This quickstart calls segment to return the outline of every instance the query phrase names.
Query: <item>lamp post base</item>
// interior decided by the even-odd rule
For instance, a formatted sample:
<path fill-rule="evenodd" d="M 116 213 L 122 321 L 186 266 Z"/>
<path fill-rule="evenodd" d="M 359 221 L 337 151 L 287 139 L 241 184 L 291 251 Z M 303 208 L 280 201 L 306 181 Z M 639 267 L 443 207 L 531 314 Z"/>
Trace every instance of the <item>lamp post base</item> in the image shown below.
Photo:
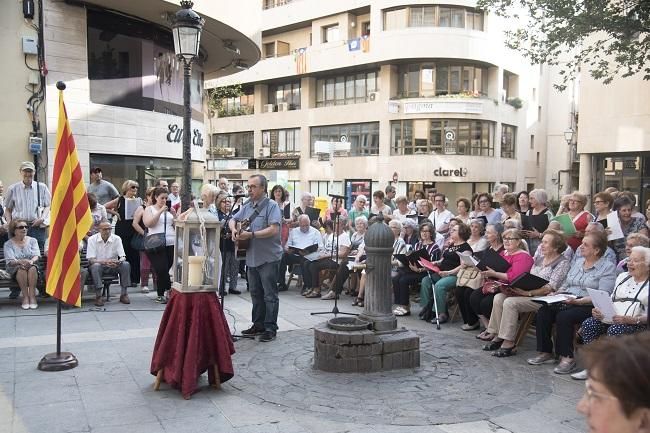
<path fill-rule="evenodd" d="M 42 371 L 63 371 L 68 370 L 74 368 L 78 366 L 78 361 L 76 357 L 71 353 L 67 352 L 63 352 L 57 353 L 55 352 L 44 355 L 38 365 L 38 369 Z"/>

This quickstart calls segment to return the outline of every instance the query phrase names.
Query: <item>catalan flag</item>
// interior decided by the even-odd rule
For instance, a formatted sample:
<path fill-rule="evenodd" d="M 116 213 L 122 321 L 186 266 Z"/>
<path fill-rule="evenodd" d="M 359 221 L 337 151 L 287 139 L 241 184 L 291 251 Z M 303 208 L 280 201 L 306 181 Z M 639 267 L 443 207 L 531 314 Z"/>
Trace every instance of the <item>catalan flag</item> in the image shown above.
<path fill-rule="evenodd" d="M 370 36 L 368 35 L 363 35 L 361 38 L 360 45 L 361 43 L 361 48 L 362 52 L 369 52 L 370 50 Z"/>
<path fill-rule="evenodd" d="M 50 226 L 46 290 L 48 294 L 68 304 L 81 306 L 81 298 L 79 243 L 92 226 L 92 219 L 82 174 L 63 99 L 63 91 L 59 92 L 59 114 L 56 147 L 54 161 L 50 218 Z"/>
<path fill-rule="evenodd" d="M 294 51 L 294 59 L 296 66 L 296 74 L 304 74 L 308 72 L 307 57 L 307 48 L 300 48 Z"/>

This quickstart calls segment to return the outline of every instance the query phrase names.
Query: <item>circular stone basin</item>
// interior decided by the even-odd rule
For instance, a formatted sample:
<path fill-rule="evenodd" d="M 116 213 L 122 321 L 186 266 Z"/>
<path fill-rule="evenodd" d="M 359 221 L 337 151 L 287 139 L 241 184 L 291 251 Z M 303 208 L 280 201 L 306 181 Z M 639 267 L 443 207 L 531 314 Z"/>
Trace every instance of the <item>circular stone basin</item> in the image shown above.
<path fill-rule="evenodd" d="M 328 320 L 327 325 L 329 328 L 340 331 L 353 331 L 368 330 L 371 323 L 357 318 L 340 317 L 336 317 Z"/>

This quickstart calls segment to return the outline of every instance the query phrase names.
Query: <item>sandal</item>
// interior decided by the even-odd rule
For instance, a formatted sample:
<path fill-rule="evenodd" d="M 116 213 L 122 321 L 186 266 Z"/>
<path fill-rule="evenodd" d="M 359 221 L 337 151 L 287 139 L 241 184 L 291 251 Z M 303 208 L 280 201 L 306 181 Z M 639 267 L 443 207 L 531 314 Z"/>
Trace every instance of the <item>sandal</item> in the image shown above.
<path fill-rule="evenodd" d="M 476 338 L 483 341 L 492 341 L 494 337 L 495 336 L 487 332 L 487 330 L 484 330 L 484 331 L 477 335 Z"/>
<path fill-rule="evenodd" d="M 512 346 L 514 347 L 504 348 L 502 347 L 493 352 L 492 355 L 493 356 L 500 358 L 513 356 L 517 353 L 516 346 Z"/>
<path fill-rule="evenodd" d="M 319 298 L 321 297 L 321 293 L 320 290 L 313 290 L 304 296 L 307 298 Z"/>
<path fill-rule="evenodd" d="M 483 346 L 482 350 L 485 351 L 494 351 L 500 348 L 503 342 L 503 340 L 501 341 L 492 341 L 487 344 Z"/>
<path fill-rule="evenodd" d="M 352 304 L 352 306 L 363 306 L 363 299 L 358 297 L 357 297 Z"/>

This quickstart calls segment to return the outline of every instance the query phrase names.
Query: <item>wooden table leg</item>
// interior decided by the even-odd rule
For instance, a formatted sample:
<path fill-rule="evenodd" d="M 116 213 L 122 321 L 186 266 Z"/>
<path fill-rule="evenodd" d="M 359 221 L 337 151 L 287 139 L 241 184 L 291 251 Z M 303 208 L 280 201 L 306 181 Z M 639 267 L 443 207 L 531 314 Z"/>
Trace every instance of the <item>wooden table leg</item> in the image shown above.
<path fill-rule="evenodd" d="M 220 389 L 221 387 L 220 376 L 218 366 L 216 363 L 213 367 L 214 377 L 215 383 L 211 386 L 216 389 Z"/>
<path fill-rule="evenodd" d="M 159 390 L 162 379 L 163 373 L 163 369 L 160 369 L 157 373 L 156 378 L 154 384 L 154 390 L 157 391 Z"/>

